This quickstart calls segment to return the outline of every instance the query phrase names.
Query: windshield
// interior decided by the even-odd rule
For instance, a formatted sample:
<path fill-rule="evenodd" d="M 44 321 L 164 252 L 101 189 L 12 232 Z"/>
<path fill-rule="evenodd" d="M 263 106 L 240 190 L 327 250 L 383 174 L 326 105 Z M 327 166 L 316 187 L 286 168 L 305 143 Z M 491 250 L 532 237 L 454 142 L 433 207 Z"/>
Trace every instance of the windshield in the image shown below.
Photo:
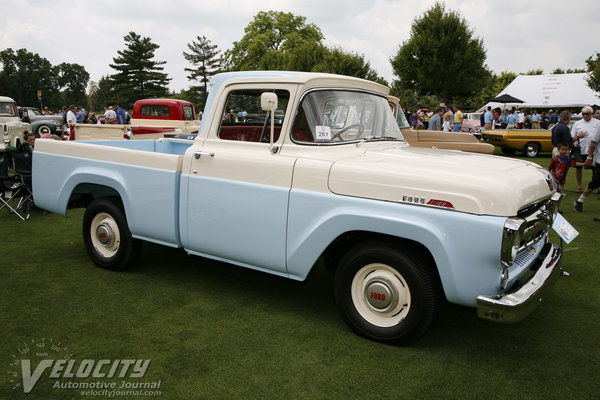
<path fill-rule="evenodd" d="M 15 109 L 13 103 L 9 102 L 0 102 L 0 116 L 5 116 L 12 117 L 16 116 Z"/>
<path fill-rule="evenodd" d="M 366 140 L 403 140 L 402 135 L 390 109 L 387 98 L 370 93 L 347 90 L 316 90 L 308 93 L 301 101 L 292 132 L 292 139 L 297 142 L 316 144 L 336 144 Z"/>

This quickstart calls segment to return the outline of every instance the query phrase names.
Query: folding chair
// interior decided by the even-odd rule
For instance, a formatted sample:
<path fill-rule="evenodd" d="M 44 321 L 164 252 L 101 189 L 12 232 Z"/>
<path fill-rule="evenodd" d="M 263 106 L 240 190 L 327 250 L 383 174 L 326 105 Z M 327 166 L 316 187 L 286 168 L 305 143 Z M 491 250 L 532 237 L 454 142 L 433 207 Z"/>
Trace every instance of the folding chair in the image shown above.
<path fill-rule="evenodd" d="M 16 208 L 19 209 L 29 217 L 30 212 L 34 205 L 32 187 L 32 156 L 33 154 L 27 144 L 27 147 L 22 146 L 18 147 L 16 151 L 9 150 L 9 155 L 13 162 L 13 167 L 15 179 L 22 185 L 20 191 L 15 194 L 20 198 Z"/>
<path fill-rule="evenodd" d="M 0 152 L 0 210 L 6 207 L 10 212 L 18 216 L 21 220 L 26 221 L 29 217 L 29 212 L 21 214 L 18 210 L 22 206 L 21 202 L 23 195 L 30 191 L 26 190 L 23 183 L 18 180 L 15 175 L 11 175 L 9 171 L 10 163 L 10 158 L 8 153 L 4 152 Z M 18 203 L 14 206 L 12 205 L 16 202 Z"/>

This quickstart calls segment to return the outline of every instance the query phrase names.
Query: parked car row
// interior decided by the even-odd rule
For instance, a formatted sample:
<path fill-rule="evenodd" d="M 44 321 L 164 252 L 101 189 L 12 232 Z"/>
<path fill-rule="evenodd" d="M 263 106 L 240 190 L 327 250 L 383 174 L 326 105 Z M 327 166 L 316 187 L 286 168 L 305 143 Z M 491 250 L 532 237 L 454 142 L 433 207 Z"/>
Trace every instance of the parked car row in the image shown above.
<path fill-rule="evenodd" d="M 42 114 L 38 108 L 30 107 L 19 107 L 19 111 L 22 121 L 31 123 L 31 131 L 39 135 L 48 134 L 54 134 L 61 135 L 64 129 L 64 123 L 62 115 L 48 115 Z"/>
<path fill-rule="evenodd" d="M 519 150 L 523 155 L 532 158 L 537 157 L 540 152 L 547 152 L 552 151 L 553 147 L 552 142 L 552 133 L 551 129 L 494 129 L 490 130 L 485 130 L 482 134 L 482 139 L 489 143 L 500 147 L 504 154 L 513 154 Z M 569 124 L 569 129 L 581 117 L 574 116 Z"/>
<path fill-rule="evenodd" d="M 487 143 L 481 143 L 478 139 L 479 121 L 477 116 L 477 126 L 468 121 L 475 121 L 472 115 L 479 115 L 475 113 L 469 114 L 465 114 L 465 120 L 463 121 L 463 132 L 448 132 L 424 130 L 415 130 L 410 128 L 403 113 L 399 112 L 399 98 L 389 95 L 388 102 L 400 128 L 401 128 L 404 139 L 412 146 L 419 147 L 458 150 L 477 153 L 490 154 L 494 153 L 494 147 Z M 467 131 L 464 130 L 465 122 L 466 122 Z"/>

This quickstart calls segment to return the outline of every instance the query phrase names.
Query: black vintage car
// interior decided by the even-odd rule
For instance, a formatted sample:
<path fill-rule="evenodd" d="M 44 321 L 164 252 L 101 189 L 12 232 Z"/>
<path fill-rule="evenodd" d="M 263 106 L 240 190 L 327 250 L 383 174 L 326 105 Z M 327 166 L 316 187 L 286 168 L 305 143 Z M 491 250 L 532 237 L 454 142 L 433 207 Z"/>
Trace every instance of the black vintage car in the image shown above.
<path fill-rule="evenodd" d="M 39 109 L 32 107 L 20 107 L 19 111 L 24 122 L 29 122 L 31 125 L 32 132 L 41 136 L 43 134 L 54 134 L 61 135 L 64 128 L 64 124 L 62 115 L 45 115 L 41 113 Z"/>

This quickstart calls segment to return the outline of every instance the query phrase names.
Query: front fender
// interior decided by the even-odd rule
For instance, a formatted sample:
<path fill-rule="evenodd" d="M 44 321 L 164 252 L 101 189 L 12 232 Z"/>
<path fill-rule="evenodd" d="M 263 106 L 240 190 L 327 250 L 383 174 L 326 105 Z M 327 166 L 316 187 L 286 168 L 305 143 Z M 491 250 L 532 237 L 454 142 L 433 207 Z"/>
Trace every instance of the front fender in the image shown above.
<path fill-rule="evenodd" d="M 501 236 L 505 217 L 475 215 L 430 207 L 381 201 L 345 196 L 292 190 L 290 198 L 288 226 L 287 263 L 288 273 L 291 278 L 299 280 L 305 279 L 316 260 L 333 240 L 346 232 L 357 231 L 367 231 L 415 241 L 427 248 L 434 260 L 448 301 L 473 306 L 482 290 L 497 291 L 501 272 L 500 263 Z"/>

